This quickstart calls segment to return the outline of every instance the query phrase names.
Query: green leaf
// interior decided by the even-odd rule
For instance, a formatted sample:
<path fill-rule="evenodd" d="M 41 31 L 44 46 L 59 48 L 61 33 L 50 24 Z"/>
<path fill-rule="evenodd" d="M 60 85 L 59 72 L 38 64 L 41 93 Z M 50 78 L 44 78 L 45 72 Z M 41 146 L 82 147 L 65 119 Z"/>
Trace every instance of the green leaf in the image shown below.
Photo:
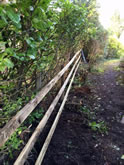
<path fill-rule="evenodd" d="M 46 23 L 43 21 L 37 18 L 35 18 L 32 20 L 33 26 L 34 28 L 44 31 L 46 31 Z"/>
<path fill-rule="evenodd" d="M 0 41 L 0 52 L 3 52 L 5 50 L 5 44 L 7 43 L 2 41 L 2 42 Z M 1 55 L 0 55 L 1 56 Z M 1 58 L 1 57 L 0 58 Z"/>
<path fill-rule="evenodd" d="M 25 59 L 25 54 L 23 53 L 17 53 L 19 54 L 14 53 L 13 56 L 14 57 L 19 60 L 22 61 L 26 60 Z"/>
<path fill-rule="evenodd" d="M 0 71 L 3 71 L 7 68 L 5 67 L 9 68 L 12 68 L 14 65 L 10 59 L 6 58 L 5 58 L 1 61 L 0 62 Z"/>
<path fill-rule="evenodd" d="M 30 55 L 28 56 L 32 59 L 35 59 L 35 56 L 34 55 Z"/>
<path fill-rule="evenodd" d="M 6 53 L 12 56 L 14 53 L 13 48 L 6 48 L 5 51 Z"/>
<path fill-rule="evenodd" d="M 19 29 L 22 27 L 21 24 L 22 23 L 15 23 L 16 28 Z"/>
<path fill-rule="evenodd" d="M 6 15 L 6 11 L 1 7 L 0 6 L 0 11 L 1 21 L 4 21 L 2 22 L 1 23 L 5 22 L 3 23 L 6 24 L 7 24 Z M 0 23 L 0 27 L 2 26 Z"/>
<path fill-rule="evenodd" d="M 0 28 L 2 28 L 6 26 L 7 24 L 4 20 L 0 20 Z"/>
<path fill-rule="evenodd" d="M 29 38 L 27 38 L 26 41 L 28 44 L 29 45 L 31 46 L 29 47 L 35 48 L 36 45 L 33 38 L 31 37 Z"/>
<path fill-rule="evenodd" d="M 0 71 L 4 71 L 6 69 L 6 65 L 4 63 L 0 62 Z"/>
<path fill-rule="evenodd" d="M 7 15 L 11 20 L 12 21 L 17 24 L 20 22 L 20 14 L 15 12 L 15 11 L 10 8 L 8 8 L 6 14 L 7 12 Z"/>
<path fill-rule="evenodd" d="M 12 68 L 14 65 L 10 59 L 6 58 L 3 59 L 5 60 L 3 60 L 5 65 L 9 68 Z"/>
<path fill-rule="evenodd" d="M 30 48 L 29 50 L 28 48 L 27 56 L 31 59 L 35 59 L 36 57 L 37 51 L 34 49 Z"/>
<path fill-rule="evenodd" d="M 30 11 L 33 11 L 35 9 L 33 8 L 35 7 L 31 6 L 29 7 Z"/>

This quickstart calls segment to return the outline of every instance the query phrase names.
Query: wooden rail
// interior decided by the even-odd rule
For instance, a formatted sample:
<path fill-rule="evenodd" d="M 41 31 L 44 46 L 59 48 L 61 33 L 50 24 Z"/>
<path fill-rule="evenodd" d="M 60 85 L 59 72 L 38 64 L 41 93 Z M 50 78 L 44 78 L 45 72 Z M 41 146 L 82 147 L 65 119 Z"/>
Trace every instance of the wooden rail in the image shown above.
<path fill-rule="evenodd" d="M 61 77 L 67 70 L 69 67 L 74 61 L 78 56 L 81 50 L 79 50 L 70 61 L 54 78 L 43 88 L 42 89 L 35 97 L 34 99 L 33 99 L 27 104 L 12 118 L 0 131 L 0 148 L 8 139 L 15 131 L 24 121 L 30 114 L 35 108 L 42 100 L 51 89 Z"/>
<path fill-rule="evenodd" d="M 55 107 L 64 91 L 64 90 L 68 83 L 75 68 L 80 59 L 80 55 L 77 60 L 73 66 L 70 72 L 63 85 L 59 91 L 57 95 L 51 104 L 46 113 L 35 130 L 30 138 L 28 142 L 18 157 L 14 164 L 15 165 L 23 165 L 27 158 L 29 153 L 33 147 L 40 134 L 43 130 L 43 129 L 45 126 L 47 122 Z"/>
<path fill-rule="evenodd" d="M 42 162 L 46 152 L 51 140 L 57 125 L 62 112 L 66 101 L 70 90 L 71 89 L 72 83 L 74 79 L 76 72 L 79 66 L 79 62 L 75 70 L 70 83 L 65 95 L 64 99 L 61 105 L 56 117 L 52 126 L 47 137 L 40 153 L 37 160 L 36 161 L 35 165 L 41 165 Z"/>
<path fill-rule="evenodd" d="M 40 153 L 36 161 L 35 165 L 41 165 L 42 162 L 46 152 L 51 140 L 57 125 L 62 112 L 66 101 L 70 90 L 76 73 L 79 66 L 81 56 L 79 54 L 81 51 L 82 50 L 78 51 L 70 61 L 54 78 L 37 94 L 33 100 L 32 100 L 21 109 L 0 131 L 0 145 L 1 147 L 14 132 L 23 122 L 30 114 L 35 108 L 42 100 L 44 97 L 51 89 L 61 77 L 67 70 L 74 61 L 75 61 L 71 70 L 68 75 L 65 81 L 60 89 L 58 93 L 49 107 L 47 111 L 38 125 L 32 135 L 23 149 L 16 160 L 14 164 L 15 165 L 23 165 L 28 157 L 29 154 L 33 147 L 39 136 L 42 132 L 47 123 L 47 122 L 55 108 L 67 85 L 69 83 L 68 89 L 67 90 L 62 103 L 56 116 L 52 126 L 50 130 L 44 143 Z M 70 84 L 69 81 L 70 79 L 71 79 Z M 77 59 L 76 62 L 75 59 L 76 59 Z"/>

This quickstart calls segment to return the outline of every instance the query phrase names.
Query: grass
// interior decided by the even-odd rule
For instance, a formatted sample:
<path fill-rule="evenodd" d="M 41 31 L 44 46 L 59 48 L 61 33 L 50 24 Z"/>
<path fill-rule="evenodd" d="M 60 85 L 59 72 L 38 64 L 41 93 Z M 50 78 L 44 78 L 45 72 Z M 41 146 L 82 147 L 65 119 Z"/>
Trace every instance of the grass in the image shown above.
<path fill-rule="evenodd" d="M 91 72 L 96 73 L 104 73 L 105 70 L 111 66 L 112 67 L 116 70 L 119 70 L 119 66 L 118 68 L 120 61 L 120 59 L 108 59 L 110 60 L 105 60 L 98 63 L 92 68 Z"/>

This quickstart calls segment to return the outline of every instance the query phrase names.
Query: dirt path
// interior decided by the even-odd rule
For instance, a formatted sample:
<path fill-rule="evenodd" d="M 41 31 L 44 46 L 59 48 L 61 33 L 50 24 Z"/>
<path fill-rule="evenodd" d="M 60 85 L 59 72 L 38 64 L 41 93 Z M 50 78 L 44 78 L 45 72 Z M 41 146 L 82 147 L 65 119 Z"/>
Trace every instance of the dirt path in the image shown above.
<path fill-rule="evenodd" d="M 124 124 L 121 123 L 122 116 L 124 112 L 124 86 L 120 85 L 119 82 L 120 78 L 124 73 L 113 69 L 115 66 L 111 64 L 107 68 L 105 72 L 100 74 L 89 74 L 88 81 L 91 91 L 90 95 L 84 88 L 86 89 L 86 87 L 79 88 L 79 90 L 72 90 L 56 130 L 51 142 L 43 163 L 43 165 L 124 165 L 124 160 L 121 158 L 124 153 Z M 73 102 L 73 100 L 78 100 L 78 105 L 70 104 L 70 101 Z"/>

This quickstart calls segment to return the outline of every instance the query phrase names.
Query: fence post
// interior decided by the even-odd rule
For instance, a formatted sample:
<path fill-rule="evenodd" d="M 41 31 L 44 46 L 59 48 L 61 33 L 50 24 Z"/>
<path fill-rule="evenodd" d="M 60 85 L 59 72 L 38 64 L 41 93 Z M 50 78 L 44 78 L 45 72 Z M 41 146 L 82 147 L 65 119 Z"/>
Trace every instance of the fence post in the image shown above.
<path fill-rule="evenodd" d="M 42 82 L 41 72 L 38 72 L 36 75 L 36 89 L 37 91 L 41 89 L 41 85 L 42 83 L 41 80 Z"/>

